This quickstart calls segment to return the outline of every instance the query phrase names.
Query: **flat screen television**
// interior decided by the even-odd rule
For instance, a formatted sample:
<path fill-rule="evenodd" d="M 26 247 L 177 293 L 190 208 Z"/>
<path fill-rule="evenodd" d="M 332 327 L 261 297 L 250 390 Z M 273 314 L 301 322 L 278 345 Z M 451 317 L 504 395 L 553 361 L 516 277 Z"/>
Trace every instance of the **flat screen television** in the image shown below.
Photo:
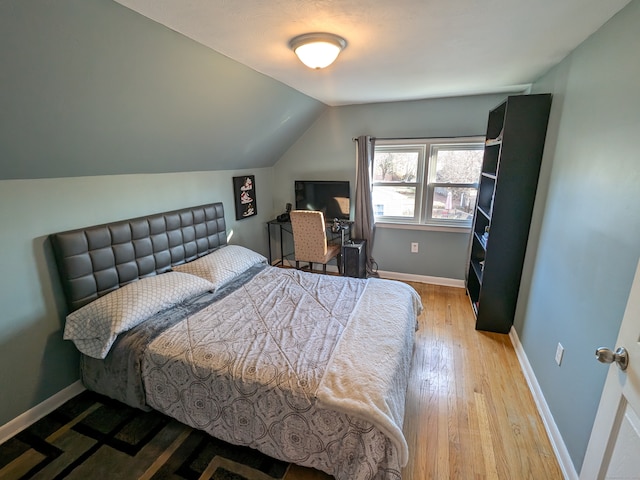
<path fill-rule="evenodd" d="M 295 181 L 295 208 L 299 210 L 318 210 L 323 212 L 326 221 L 330 221 L 337 217 L 340 220 L 349 220 L 350 216 L 350 189 L 348 181 Z"/>

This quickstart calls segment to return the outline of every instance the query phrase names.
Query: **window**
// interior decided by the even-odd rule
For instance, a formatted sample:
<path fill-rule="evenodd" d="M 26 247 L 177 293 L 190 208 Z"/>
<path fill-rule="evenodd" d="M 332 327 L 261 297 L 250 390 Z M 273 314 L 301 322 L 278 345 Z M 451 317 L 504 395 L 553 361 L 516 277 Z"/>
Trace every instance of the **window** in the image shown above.
<path fill-rule="evenodd" d="M 377 222 L 407 223 L 433 225 L 470 226 L 473 216 L 483 155 L 484 139 L 476 137 L 468 138 L 409 140 L 376 140 L 372 177 L 372 195 L 374 214 Z"/>

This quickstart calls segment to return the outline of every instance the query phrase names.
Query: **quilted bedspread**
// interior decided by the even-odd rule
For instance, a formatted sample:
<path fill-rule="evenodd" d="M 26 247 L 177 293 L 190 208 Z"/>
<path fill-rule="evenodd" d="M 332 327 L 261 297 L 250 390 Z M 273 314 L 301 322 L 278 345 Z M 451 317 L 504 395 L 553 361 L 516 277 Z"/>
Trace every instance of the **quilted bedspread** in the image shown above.
<path fill-rule="evenodd" d="M 399 479 L 408 454 L 402 431 L 405 396 L 415 328 L 421 304 L 414 290 L 403 283 L 385 280 L 335 277 L 267 267 L 235 291 L 168 328 L 147 345 L 142 362 L 142 376 L 148 405 L 180 421 L 231 443 L 250 446 L 276 458 L 320 469 L 340 479 Z"/>

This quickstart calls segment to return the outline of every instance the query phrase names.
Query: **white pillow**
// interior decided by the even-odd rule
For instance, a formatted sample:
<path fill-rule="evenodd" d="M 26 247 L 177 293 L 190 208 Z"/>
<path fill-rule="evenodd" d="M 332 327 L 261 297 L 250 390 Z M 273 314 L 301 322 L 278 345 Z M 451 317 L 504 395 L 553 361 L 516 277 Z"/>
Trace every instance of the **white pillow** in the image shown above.
<path fill-rule="evenodd" d="M 262 255 L 247 248 L 236 245 L 227 245 L 209 254 L 188 263 L 173 267 L 173 270 L 198 276 L 208 280 L 214 284 L 216 288 L 219 288 L 254 265 L 261 263 L 267 263 L 267 259 Z"/>
<path fill-rule="evenodd" d="M 129 330 L 159 312 L 198 294 L 214 290 L 215 286 L 209 282 L 199 277 L 177 272 L 168 272 L 162 274 L 144 278 L 126 285 L 95 300 L 68 315 L 65 323 L 64 339 L 71 340 L 82 353 L 92 357 L 101 359 L 105 358 L 118 334 Z"/>

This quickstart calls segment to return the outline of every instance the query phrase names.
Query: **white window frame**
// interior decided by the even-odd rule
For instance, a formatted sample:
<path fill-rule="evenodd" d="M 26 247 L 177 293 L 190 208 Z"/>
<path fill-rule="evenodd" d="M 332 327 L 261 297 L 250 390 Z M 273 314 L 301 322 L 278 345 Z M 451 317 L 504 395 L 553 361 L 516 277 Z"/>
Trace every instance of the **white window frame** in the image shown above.
<path fill-rule="evenodd" d="M 433 202 L 435 189 L 440 186 L 471 188 L 479 189 L 479 179 L 474 183 L 466 184 L 439 183 L 435 181 L 436 164 L 437 158 L 435 154 L 439 148 L 464 147 L 472 147 L 479 150 L 484 149 L 484 137 L 474 136 L 472 137 L 437 138 L 411 139 L 377 139 L 375 145 L 375 151 L 396 151 L 407 150 L 419 152 L 417 171 L 417 179 L 413 182 L 402 182 L 403 185 L 415 186 L 416 190 L 414 214 L 413 218 L 388 216 L 375 216 L 376 224 L 390 224 L 414 226 L 448 227 L 469 229 L 472 224 L 472 219 L 462 220 L 432 218 Z M 372 191 L 375 186 L 397 186 L 399 182 L 384 182 L 372 180 Z M 371 178 L 373 178 L 374 161 L 371 166 Z"/>

